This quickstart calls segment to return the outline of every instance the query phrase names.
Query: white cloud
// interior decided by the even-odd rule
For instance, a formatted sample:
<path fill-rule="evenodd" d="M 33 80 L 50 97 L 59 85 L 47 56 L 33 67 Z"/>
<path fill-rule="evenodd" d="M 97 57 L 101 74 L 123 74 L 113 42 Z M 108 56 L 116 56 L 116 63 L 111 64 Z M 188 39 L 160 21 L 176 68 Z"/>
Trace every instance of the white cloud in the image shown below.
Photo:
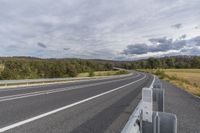
<path fill-rule="evenodd" d="M 144 57 L 152 56 L 148 53 L 141 56 L 125 55 L 119 54 L 130 44 L 138 44 L 149 43 L 149 38 L 159 38 L 163 36 L 170 38 L 177 39 L 186 34 L 188 39 L 200 35 L 200 28 L 193 28 L 200 25 L 200 1 L 196 0 L 142 0 L 100 0 L 59 0 L 59 2 L 54 0 L 5 0 L 0 0 L 0 56 L 22 55 L 44 57 L 67 57 L 90 58 L 115 59 L 146 58 Z M 38 43 L 43 44 L 47 47 L 45 48 L 38 47 Z M 178 27 L 179 29 L 172 28 L 172 25 Z M 70 50 L 62 50 L 66 48 Z"/>

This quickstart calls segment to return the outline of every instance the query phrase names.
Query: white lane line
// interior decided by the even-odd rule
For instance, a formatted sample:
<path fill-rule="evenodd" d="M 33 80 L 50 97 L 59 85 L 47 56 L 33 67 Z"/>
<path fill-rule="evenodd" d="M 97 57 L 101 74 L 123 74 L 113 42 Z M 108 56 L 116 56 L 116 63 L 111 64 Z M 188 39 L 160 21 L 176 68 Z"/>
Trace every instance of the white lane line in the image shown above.
<path fill-rule="evenodd" d="M 128 78 L 132 75 L 134 74 L 132 73 L 130 74 L 129 74 L 125 76 L 119 75 L 119 77 L 108 77 L 100 79 L 94 79 L 84 80 L 74 81 L 74 84 L 76 81 L 76 83 L 80 82 L 79 83 L 81 82 L 94 81 L 95 81 L 110 80 L 115 81 L 116 80 L 120 80 L 117 78 Z M 35 88 L 36 89 L 38 89 L 34 87 L 48 87 L 46 86 L 30 86 L 25 88 L 24 87 L 22 88 L 12 88 L 0 89 L 0 92 L 6 92 L 11 91 L 9 92 L 14 91 L 27 90 Z M 136 77 L 140 74 L 137 73 L 131 78 Z M 101 83 L 106 82 L 104 81 Z M 56 85 L 57 84 L 52 84 L 55 85 Z M 53 86 L 55 87 L 57 86 Z M 71 85 L 70 87 L 72 87 Z M 62 89 L 61 87 L 60 89 Z M 52 88 L 51 90 L 53 90 Z"/>
<path fill-rule="evenodd" d="M 153 88 L 153 85 L 155 81 L 155 75 L 153 75 L 153 79 L 151 85 L 148 87 Z"/>
<path fill-rule="evenodd" d="M 108 79 L 113 80 L 114 80 L 118 78 L 125 78 L 130 76 L 134 74 L 133 73 L 129 73 L 131 74 L 123 75 L 109 77 L 105 77 L 99 78 L 89 79 L 75 80 L 74 81 L 72 80 L 67 81 L 67 83 L 76 83 L 74 82 L 79 83 L 77 82 L 81 83 L 79 82 L 95 81 L 108 80 Z M 33 86 L 23 87 L 22 85 L 22 88 L 16 87 L 18 88 L 8 88 L 10 87 L 6 88 L 0 88 L 0 92 L 12 91 L 25 90 L 32 89 L 36 87 L 47 87 L 43 85 L 39 85 L 37 86 Z M 60 83 L 56 84 L 58 83 L 54 84 L 46 84 L 49 85 L 57 85 Z M 138 74 L 137 72 L 135 76 L 139 75 Z M 65 82 L 64 84 L 66 84 Z"/>
<path fill-rule="evenodd" d="M 42 118 L 56 113 L 61 111 L 72 107 L 80 104 L 91 100 L 102 96 L 113 92 L 121 89 L 128 86 L 140 81 L 146 78 L 146 76 L 145 74 L 142 78 L 132 82 L 116 88 L 94 96 L 88 98 L 77 102 L 71 104 L 57 109 L 51 111 L 37 116 L 27 119 L 23 121 L 18 122 L 8 126 L 4 127 L 0 129 L 0 133 L 4 132 L 6 131 L 17 127 L 31 122 Z"/>
<path fill-rule="evenodd" d="M 96 85 L 100 85 L 108 83 L 116 82 L 117 81 L 121 81 L 134 78 L 140 75 L 141 74 L 136 74 L 138 75 L 133 77 L 121 79 L 109 81 L 97 83 L 85 85 L 81 85 L 68 87 L 64 88 L 54 89 L 42 91 L 36 91 L 34 92 L 21 94 L 13 95 L 6 96 L 0 97 L 0 102 L 5 101 L 16 99 L 20 98 L 24 98 L 28 97 L 41 95 L 54 93 L 59 92 L 71 90 L 76 89 L 87 87 L 96 86 Z"/>
<path fill-rule="evenodd" d="M 121 133 L 137 133 L 139 130 L 139 126 L 137 125 L 133 126 L 136 122 L 138 119 L 140 115 L 140 112 L 142 108 L 142 102 L 140 99 L 140 101 L 135 109 L 129 118 L 129 119 L 125 126 L 122 130 Z M 155 81 L 155 75 L 153 75 L 153 79 L 149 87 L 152 88 L 153 88 L 153 85 Z"/>
<path fill-rule="evenodd" d="M 35 96 L 44 95 L 55 93 L 66 91 L 78 89 L 82 88 L 95 86 L 104 84 L 111 83 L 119 81 L 121 81 L 134 78 L 138 76 L 140 76 L 140 74 L 137 75 L 137 76 L 126 78 L 115 80 L 108 81 L 97 83 L 84 85 L 74 86 L 64 88 L 54 89 L 42 91 L 36 91 L 34 92 L 21 94 L 13 95 L 6 96 L 0 97 L 0 102 L 8 101 L 13 100 L 25 98 L 31 97 Z"/>

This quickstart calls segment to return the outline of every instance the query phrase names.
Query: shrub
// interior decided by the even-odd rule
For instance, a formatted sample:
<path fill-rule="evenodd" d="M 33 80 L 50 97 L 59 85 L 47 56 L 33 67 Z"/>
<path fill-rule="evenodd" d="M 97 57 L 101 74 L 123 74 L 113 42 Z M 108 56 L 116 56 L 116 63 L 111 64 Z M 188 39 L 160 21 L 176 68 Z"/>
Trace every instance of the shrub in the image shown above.
<path fill-rule="evenodd" d="M 121 71 L 116 72 L 116 75 L 127 74 L 128 74 L 128 71 L 124 70 L 119 70 Z"/>
<path fill-rule="evenodd" d="M 95 76 L 95 75 L 94 71 L 90 71 L 89 73 L 89 77 L 91 77 Z"/>
<path fill-rule="evenodd" d="M 154 74 L 158 76 L 159 76 L 160 79 L 164 79 L 166 76 L 165 72 L 162 70 L 159 69 L 155 71 Z"/>
<path fill-rule="evenodd" d="M 170 78 L 168 79 L 173 80 L 177 80 L 178 79 L 176 75 L 173 75 L 168 77 Z"/>
<path fill-rule="evenodd" d="M 194 86 L 197 87 L 198 87 L 197 83 L 193 83 Z"/>

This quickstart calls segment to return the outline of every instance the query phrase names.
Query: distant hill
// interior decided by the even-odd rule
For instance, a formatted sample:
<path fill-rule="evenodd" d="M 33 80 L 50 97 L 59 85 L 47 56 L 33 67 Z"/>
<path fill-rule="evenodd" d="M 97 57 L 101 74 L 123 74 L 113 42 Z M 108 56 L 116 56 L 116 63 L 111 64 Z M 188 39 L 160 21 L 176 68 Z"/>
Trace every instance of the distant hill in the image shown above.
<path fill-rule="evenodd" d="M 200 56 L 171 56 L 169 57 L 155 58 L 151 58 L 135 61 L 123 63 L 119 66 L 117 67 L 121 67 L 129 69 L 135 69 L 148 68 L 152 69 L 159 68 L 200 68 Z"/>

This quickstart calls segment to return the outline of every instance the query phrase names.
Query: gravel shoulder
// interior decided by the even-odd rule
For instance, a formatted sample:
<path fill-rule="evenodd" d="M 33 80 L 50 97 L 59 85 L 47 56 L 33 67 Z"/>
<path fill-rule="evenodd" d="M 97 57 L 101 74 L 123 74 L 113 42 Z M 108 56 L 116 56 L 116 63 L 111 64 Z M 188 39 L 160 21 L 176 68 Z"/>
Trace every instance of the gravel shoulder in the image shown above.
<path fill-rule="evenodd" d="M 177 115 L 178 123 L 178 133 L 200 133 L 200 98 L 194 96 L 169 83 L 165 81 L 161 81 L 163 82 L 163 88 L 165 88 L 165 111 L 168 112 L 173 113 Z"/>

